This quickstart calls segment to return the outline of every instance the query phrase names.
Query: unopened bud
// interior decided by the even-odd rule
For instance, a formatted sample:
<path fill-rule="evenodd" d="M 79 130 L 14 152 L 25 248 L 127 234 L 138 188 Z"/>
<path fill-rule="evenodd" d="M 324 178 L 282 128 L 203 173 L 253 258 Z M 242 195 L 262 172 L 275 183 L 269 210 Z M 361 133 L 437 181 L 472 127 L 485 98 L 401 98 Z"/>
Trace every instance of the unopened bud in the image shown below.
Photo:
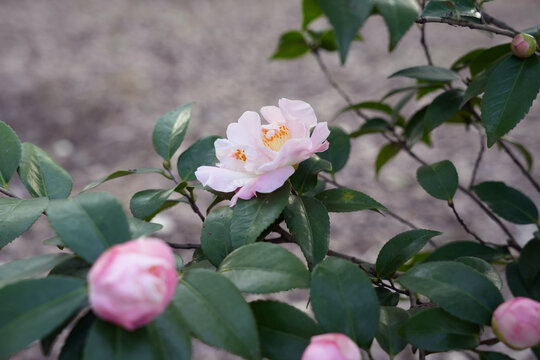
<path fill-rule="evenodd" d="M 310 343 L 305 350 L 301 359 L 304 360 L 361 360 L 361 355 L 358 347 L 348 336 L 338 333 L 329 333 L 311 337 Z"/>
<path fill-rule="evenodd" d="M 520 58 L 525 58 L 529 57 L 534 54 L 537 45 L 536 41 L 534 37 L 526 33 L 522 33 L 515 36 L 511 44 L 511 49 L 514 54 L 515 55 Z"/>
<path fill-rule="evenodd" d="M 519 350 L 535 346 L 540 343 L 540 303 L 534 300 L 523 297 L 518 297 L 500 304 L 495 311 L 492 318 L 492 326 L 497 338 L 513 349 Z"/>

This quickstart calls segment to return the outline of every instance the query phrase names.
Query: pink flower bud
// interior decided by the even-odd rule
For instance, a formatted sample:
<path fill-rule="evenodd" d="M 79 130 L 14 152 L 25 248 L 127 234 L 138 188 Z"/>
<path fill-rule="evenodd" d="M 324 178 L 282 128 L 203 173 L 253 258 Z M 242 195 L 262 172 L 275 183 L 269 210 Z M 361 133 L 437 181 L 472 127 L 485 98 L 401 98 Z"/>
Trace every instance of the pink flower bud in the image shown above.
<path fill-rule="evenodd" d="M 312 337 L 310 343 L 305 350 L 301 360 L 361 360 L 361 355 L 358 346 L 348 337 L 339 333 L 329 333 Z"/>
<path fill-rule="evenodd" d="M 534 346 L 540 343 L 540 303 L 531 299 L 522 297 L 517 297 L 498 306 L 493 315 L 492 320 L 492 327 L 498 339 L 502 341 L 511 348 L 519 350 Z"/>
<path fill-rule="evenodd" d="M 536 41 L 534 37 L 526 33 L 522 33 L 515 36 L 511 44 L 511 50 L 517 57 L 521 58 L 525 58 L 529 57 L 534 54 L 537 45 Z"/>
<path fill-rule="evenodd" d="M 165 309 L 174 294 L 178 280 L 174 256 L 169 246 L 161 240 L 154 238 L 142 238 L 113 246 L 101 254 L 91 268 L 88 276 L 90 305 L 94 312 L 101 318 L 121 326 L 126 329 L 131 331 L 150 322 Z"/>

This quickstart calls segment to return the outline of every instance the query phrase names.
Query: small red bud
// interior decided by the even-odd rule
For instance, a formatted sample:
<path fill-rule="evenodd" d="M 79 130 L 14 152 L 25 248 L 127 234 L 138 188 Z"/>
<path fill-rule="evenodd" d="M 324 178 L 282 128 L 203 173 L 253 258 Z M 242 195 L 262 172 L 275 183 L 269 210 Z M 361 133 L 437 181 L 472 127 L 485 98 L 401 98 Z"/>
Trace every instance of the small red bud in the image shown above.
<path fill-rule="evenodd" d="M 537 45 L 536 41 L 534 37 L 526 33 L 522 33 L 515 36 L 511 44 L 511 49 L 514 54 L 515 55 L 520 58 L 525 58 L 529 57 L 534 54 Z"/>

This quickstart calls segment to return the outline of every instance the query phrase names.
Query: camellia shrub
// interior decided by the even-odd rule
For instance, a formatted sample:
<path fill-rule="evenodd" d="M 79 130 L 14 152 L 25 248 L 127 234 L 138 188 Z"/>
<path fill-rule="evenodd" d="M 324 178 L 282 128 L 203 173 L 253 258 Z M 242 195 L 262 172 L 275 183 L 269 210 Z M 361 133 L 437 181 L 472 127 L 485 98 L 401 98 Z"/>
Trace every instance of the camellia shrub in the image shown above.
<path fill-rule="evenodd" d="M 304 0 L 302 26 L 282 35 L 272 59 L 292 59 L 312 54 L 330 83 L 349 105 L 340 112 L 354 112 L 363 123 L 352 133 L 316 117 L 317 106 L 298 100 L 280 99 L 277 106 L 264 106 L 259 112 L 247 111 L 227 128 L 226 135 L 201 137 L 175 158 L 188 130 L 193 104 L 182 105 L 159 118 L 152 133 L 154 150 L 164 159 L 160 166 L 116 171 L 87 185 L 80 194 L 72 194 L 72 177 L 42 148 L 22 142 L 8 124 L 0 122 L 0 248 L 15 240 L 44 215 L 57 236 L 43 241 L 59 251 L 0 264 L 0 358 L 7 358 L 39 340 L 43 355 L 49 354 L 56 341 L 62 341 L 59 359 L 191 359 L 191 337 L 246 359 L 355 360 L 374 357 L 374 343 L 389 358 L 411 352 L 421 360 L 432 354 L 457 350 L 483 360 L 510 359 L 510 349 L 524 350 L 520 358 L 540 356 L 540 231 L 532 230 L 527 243 L 520 243 L 504 223 L 540 225 L 535 200 L 540 192 L 539 182 L 531 175 L 533 153 L 507 135 L 527 114 L 540 89 L 539 28 L 517 30 L 486 13 L 489 0 Z M 368 136 L 381 136 L 387 141 L 378 154 L 375 165 L 377 172 L 400 152 L 417 161 L 416 179 L 425 192 L 451 208 L 459 227 L 467 232 L 470 238 L 424 249 L 441 232 L 417 227 L 364 192 L 336 181 L 336 174 L 346 166 L 352 142 Z M 418 27 L 427 64 L 406 68 L 388 76 L 410 78 L 410 85 L 390 90 L 383 100 L 355 103 L 331 75 L 319 53 L 336 50 L 344 64 L 352 41 L 361 39 L 358 32 L 368 17 L 382 15 L 390 35 L 390 52 L 411 27 Z M 330 249 L 330 212 L 337 212 L 375 211 L 399 220 L 412 229 L 395 235 L 383 245 L 374 264 Z M 448 68 L 433 65 L 425 37 L 425 23 L 438 23 L 484 31 L 509 41 L 491 48 L 471 49 Z M 431 131 L 451 122 L 480 133 L 481 151 L 469 151 L 474 166 L 467 186 L 450 160 L 425 161 L 416 144 L 431 144 Z M 200 242 L 188 244 L 167 243 L 153 236 L 162 227 L 151 220 L 162 211 L 174 211 L 174 206 L 189 206 L 201 221 Z M 169 188 L 144 190 L 132 195 L 128 215 L 114 195 L 93 190 L 105 181 L 151 172 L 171 180 Z M 485 152 L 494 151 L 508 158 L 536 193 L 528 194 L 497 180 L 476 183 L 476 174 Z M 471 228 L 472 219 L 460 216 L 453 199 L 458 191 L 471 199 L 478 210 L 488 215 L 504 236 L 488 239 Z M 298 288 L 307 289 L 304 309 L 265 296 Z M 428 95 L 433 99 L 406 118 L 400 111 Z M 28 192 L 22 198 L 11 192 L 8 184 L 17 176 Z M 314 20 L 326 17 L 331 27 L 324 31 L 311 29 Z M 197 196 L 205 191 L 214 198 L 204 205 Z M 400 96 L 393 106 L 387 99 Z M 184 251 L 195 249 L 191 258 Z"/>

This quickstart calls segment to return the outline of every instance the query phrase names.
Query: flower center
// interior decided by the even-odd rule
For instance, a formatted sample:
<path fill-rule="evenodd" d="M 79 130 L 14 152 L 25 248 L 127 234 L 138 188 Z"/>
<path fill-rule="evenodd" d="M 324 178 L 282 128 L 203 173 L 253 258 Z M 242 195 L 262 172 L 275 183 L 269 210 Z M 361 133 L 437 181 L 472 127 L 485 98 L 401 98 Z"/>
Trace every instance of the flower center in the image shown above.
<path fill-rule="evenodd" d="M 291 138 L 289 130 L 287 126 L 284 125 L 274 126 L 271 128 L 262 128 L 262 140 L 264 145 L 274 151 L 279 151 L 285 142 Z"/>
<path fill-rule="evenodd" d="M 242 149 L 235 149 L 237 150 L 233 153 L 233 157 L 236 159 L 241 161 L 246 162 L 247 158 L 246 159 L 245 151 Z"/>

